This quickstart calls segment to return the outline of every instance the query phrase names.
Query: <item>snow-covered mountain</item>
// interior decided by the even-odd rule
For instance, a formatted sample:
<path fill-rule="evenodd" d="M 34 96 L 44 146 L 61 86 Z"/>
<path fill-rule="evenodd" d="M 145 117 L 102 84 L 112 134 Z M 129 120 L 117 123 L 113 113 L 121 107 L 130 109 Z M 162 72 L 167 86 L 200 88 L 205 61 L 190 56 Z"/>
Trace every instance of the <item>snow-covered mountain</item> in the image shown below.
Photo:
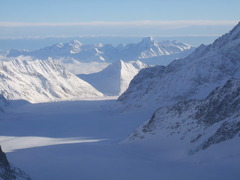
<path fill-rule="evenodd" d="M 143 62 L 137 61 L 133 61 L 125 62 L 121 60 L 120 60 L 113 63 L 103 70 L 97 73 L 89 74 L 80 74 L 77 76 L 86 81 L 93 86 L 98 90 L 104 94 L 107 95 L 116 96 L 122 94 L 128 87 L 130 82 L 137 73 L 142 69 L 148 67 L 148 65 L 141 63 Z"/>
<path fill-rule="evenodd" d="M 135 60 L 152 58 L 154 57 L 176 55 L 171 59 L 183 57 L 183 52 L 188 52 L 194 48 L 187 44 L 176 41 L 169 41 L 157 42 L 149 37 L 145 37 L 142 41 L 138 43 L 126 44 L 121 44 L 115 47 L 110 44 L 89 44 L 85 45 L 76 40 L 65 44 L 59 43 L 53 45 L 48 47 L 33 51 L 21 51 L 12 49 L 8 54 L 8 57 L 16 57 L 21 55 L 26 56 L 30 56 L 41 59 L 46 59 L 50 57 L 54 59 L 63 58 L 73 58 L 81 62 L 113 62 L 122 59 L 126 61 L 130 61 Z M 177 53 L 180 56 L 176 56 Z"/>
<path fill-rule="evenodd" d="M 239 142 L 240 134 L 240 79 L 231 79 L 226 82 L 224 86 L 217 88 L 213 91 L 203 100 L 195 100 L 193 99 L 180 102 L 172 106 L 159 108 L 153 115 L 151 119 L 146 123 L 133 132 L 133 134 L 127 139 L 130 141 L 153 142 L 157 143 L 163 147 L 167 148 L 170 144 L 175 144 L 175 148 L 179 151 L 184 151 L 184 153 L 193 154 L 199 151 L 204 150 L 216 144 L 236 138 L 236 142 Z"/>
<path fill-rule="evenodd" d="M 71 100 L 76 99 L 93 97 L 102 96 L 102 94 L 86 82 L 77 77 L 73 74 L 65 70 L 65 68 L 61 65 L 56 63 L 51 60 L 41 61 L 43 60 L 32 60 L 14 59 L 16 60 L 0 61 L 0 93 L 7 99 L 12 100 L 23 99 L 33 103 L 37 102 L 41 102 L 63 100 Z"/>
<path fill-rule="evenodd" d="M 240 78 L 240 55 L 239 51 L 240 43 L 240 23 L 233 28 L 230 32 L 217 39 L 214 43 L 208 46 L 203 45 L 198 48 L 191 54 L 187 58 L 174 61 L 167 66 L 160 66 L 143 69 L 139 73 L 131 82 L 128 89 L 117 100 L 130 106 L 147 106 L 154 105 L 155 108 L 167 105 L 172 105 L 179 101 L 194 98 L 200 99 L 204 98 L 215 88 L 224 84 L 231 78 Z"/>
<path fill-rule="evenodd" d="M 25 172 L 20 169 L 15 167 L 11 164 L 9 162 L 6 156 L 6 155 L 2 150 L 0 145 L 0 180 L 31 180 L 31 177 L 26 174 Z"/>

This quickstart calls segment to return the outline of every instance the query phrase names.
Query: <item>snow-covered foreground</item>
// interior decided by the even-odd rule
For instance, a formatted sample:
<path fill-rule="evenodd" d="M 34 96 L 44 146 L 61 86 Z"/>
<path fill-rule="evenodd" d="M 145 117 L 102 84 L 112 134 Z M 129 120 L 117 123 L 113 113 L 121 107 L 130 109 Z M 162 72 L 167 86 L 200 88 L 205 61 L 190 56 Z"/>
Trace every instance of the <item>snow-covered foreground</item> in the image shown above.
<path fill-rule="evenodd" d="M 91 101 L 77 101 L 34 104 L 22 104 L 21 106 L 11 105 L 6 112 L 0 119 L 0 143 L 4 151 L 8 151 L 7 156 L 12 163 L 24 170 L 31 176 L 33 180 L 73 180 L 77 179 L 90 180 L 153 180 L 160 179 L 164 180 L 187 179 L 201 180 L 204 179 L 228 179 L 235 180 L 239 179 L 240 175 L 239 169 L 240 165 L 239 156 L 227 157 L 223 155 L 225 151 L 233 151 L 235 155 L 237 154 L 234 149 L 234 140 L 224 143 L 216 145 L 204 151 L 192 156 L 183 156 L 176 150 L 172 150 L 157 146 L 153 144 L 141 144 L 137 142 L 124 142 L 124 139 L 138 126 L 150 118 L 151 112 L 142 110 L 128 111 L 124 110 L 116 104 L 115 100 L 93 100 Z M 225 147 L 233 147 L 230 149 Z"/>

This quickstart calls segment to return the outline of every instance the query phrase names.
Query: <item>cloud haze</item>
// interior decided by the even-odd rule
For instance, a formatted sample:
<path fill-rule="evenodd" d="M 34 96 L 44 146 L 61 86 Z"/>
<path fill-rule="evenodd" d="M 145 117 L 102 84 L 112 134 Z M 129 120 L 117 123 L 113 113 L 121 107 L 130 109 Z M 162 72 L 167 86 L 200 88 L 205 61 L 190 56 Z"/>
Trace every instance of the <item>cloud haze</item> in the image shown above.
<path fill-rule="evenodd" d="M 36 23 L 20 22 L 0 22 L 0 27 L 52 27 L 73 26 L 129 26 L 147 26 L 145 25 L 152 26 L 162 26 L 167 28 L 171 27 L 175 27 L 184 26 L 184 27 L 189 26 L 220 26 L 235 25 L 238 21 L 233 20 L 229 21 L 219 21 L 199 20 L 189 20 L 169 21 L 160 21 L 144 20 L 142 21 L 115 21 L 117 22 L 105 21 L 85 22 L 77 22 L 61 23 L 51 22 L 53 23 L 47 22 Z"/>

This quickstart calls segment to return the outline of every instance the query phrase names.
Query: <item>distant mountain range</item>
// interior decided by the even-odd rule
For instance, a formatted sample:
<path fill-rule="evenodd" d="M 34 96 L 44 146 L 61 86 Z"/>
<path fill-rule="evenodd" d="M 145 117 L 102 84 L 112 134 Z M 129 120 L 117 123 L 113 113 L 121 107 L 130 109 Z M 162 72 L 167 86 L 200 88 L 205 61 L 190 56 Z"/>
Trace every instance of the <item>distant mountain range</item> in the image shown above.
<path fill-rule="evenodd" d="M 83 62 L 113 62 L 119 60 L 129 61 L 136 60 L 142 60 L 146 63 L 153 63 L 157 64 L 162 62 L 167 63 L 171 60 L 184 57 L 190 53 L 194 48 L 190 45 L 176 41 L 166 41 L 158 42 L 154 41 L 151 37 L 145 37 L 142 41 L 138 43 L 126 44 L 121 44 L 116 47 L 110 44 L 89 44 L 85 45 L 76 40 L 64 44 L 62 43 L 58 43 L 51 46 L 36 50 L 32 51 L 21 51 L 13 49 L 8 52 L 7 57 L 16 57 L 21 55 L 25 56 L 29 56 L 40 59 L 46 59 L 50 57 L 54 59 L 65 58 L 72 58 L 78 61 Z M 167 60 L 162 59 L 164 58 L 156 59 L 151 58 L 166 57 Z"/>

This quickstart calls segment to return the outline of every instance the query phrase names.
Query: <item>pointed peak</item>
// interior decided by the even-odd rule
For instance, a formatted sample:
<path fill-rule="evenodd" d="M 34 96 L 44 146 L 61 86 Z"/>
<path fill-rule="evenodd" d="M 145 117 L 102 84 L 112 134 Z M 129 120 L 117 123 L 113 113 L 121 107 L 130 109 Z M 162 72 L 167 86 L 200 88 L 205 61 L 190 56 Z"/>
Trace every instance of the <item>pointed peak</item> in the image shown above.
<path fill-rule="evenodd" d="M 81 45 L 83 44 L 79 41 L 77 40 L 74 40 L 70 41 L 70 44 L 73 45 Z"/>
<path fill-rule="evenodd" d="M 234 27 L 229 33 L 229 34 L 238 33 L 240 32 L 240 22 L 237 22 L 239 23 L 235 26 Z"/>
<path fill-rule="evenodd" d="M 146 43 L 150 42 L 154 42 L 153 38 L 149 36 L 150 37 L 144 37 L 141 42 Z"/>
<path fill-rule="evenodd" d="M 112 63 L 113 66 L 116 66 L 121 67 L 123 63 L 126 63 L 124 61 L 120 59 L 121 60 L 118 60 Z"/>
<path fill-rule="evenodd" d="M 224 47 L 228 44 L 231 43 L 236 46 L 236 43 L 233 44 L 232 42 L 235 41 L 237 41 L 237 44 L 240 44 L 240 21 L 234 28 L 227 33 L 215 40 L 210 46 L 212 48 L 220 48 Z"/>

